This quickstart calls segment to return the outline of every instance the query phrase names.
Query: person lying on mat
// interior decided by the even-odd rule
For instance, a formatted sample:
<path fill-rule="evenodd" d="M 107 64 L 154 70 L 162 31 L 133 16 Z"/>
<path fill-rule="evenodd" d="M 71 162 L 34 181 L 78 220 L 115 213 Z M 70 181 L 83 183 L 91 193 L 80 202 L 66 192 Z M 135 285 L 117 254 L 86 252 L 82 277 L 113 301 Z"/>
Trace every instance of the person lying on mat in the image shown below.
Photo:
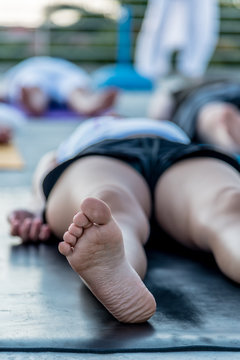
<path fill-rule="evenodd" d="M 235 159 L 226 153 L 217 150 L 211 145 L 192 144 L 184 132 L 173 123 L 166 121 L 159 122 L 151 119 L 119 119 L 112 117 L 103 117 L 88 120 L 80 125 L 66 141 L 61 144 L 54 154 L 47 154 L 40 164 L 35 177 L 35 189 L 40 189 L 44 195 L 44 222 L 39 216 L 30 211 L 16 210 L 9 215 L 10 231 L 13 236 L 18 236 L 24 241 L 47 241 L 53 233 L 59 240 L 59 250 L 97 298 L 116 319 L 125 323 L 136 323 L 145 322 L 154 314 L 156 307 L 155 299 L 143 282 L 147 267 L 147 260 L 144 248 L 150 234 L 150 219 L 153 219 L 169 234 L 185 246 L 213 253 L 219 267 L 225 275 L 240 284 L 240 252 L 239 248 L 240 216 L 240 166 Z"/>
<path fill-rule="evenodd" d="M 176 90 L 173 90 L 165 88 L 156 93 L 153 97 L 148 114 L 150 118 L 161 119 L 167 119 L 172 121 L 182 128 L 188 135 L 192 141 L 209 143 L 221 146 L 225 149 L 240 154 L 240 81 L 228 79 L 212 79 L 206 80 L 196 81 L 192 84 L 187 84 Z"/>
<path fill-rule="evenodd" d="M 6 72 L 2 79 L 1 92 L 1 100 L 20 107 L 29 115 L 34 116 L 42 116 L 50 108 L 67 108 L 83 116 L 91 116 L 100 113 L 113 105 L 117 95 L 116 89 L 111 88 L 100 91 L 94 91 L 91 88 L 91 78 L 82 68 L 64 59 L 42 56 L 26 59 Z"/>

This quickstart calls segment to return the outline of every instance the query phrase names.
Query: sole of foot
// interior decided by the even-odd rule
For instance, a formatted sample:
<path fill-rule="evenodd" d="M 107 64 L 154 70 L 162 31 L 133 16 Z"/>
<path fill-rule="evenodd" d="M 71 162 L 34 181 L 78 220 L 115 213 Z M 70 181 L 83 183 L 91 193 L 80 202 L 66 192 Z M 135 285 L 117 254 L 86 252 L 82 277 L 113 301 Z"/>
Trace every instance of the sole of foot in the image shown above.
<path fill-rule="evenodd" d="M 63 240 L 59 245 L 59 250 L 67 259 L 73 270 L 77 272 L 87 286 L 98 299 L 117 320 L 127 323 L 138 323 L 147 321 L 154 313 L 156 309 L 156 305 L 154 297 L 148 290 L 139 276 L 127 261 L 124 249 L 122 233 L 118 225 L 115 221 L 107 204 L 96 198 L 86 198 L 82 203 L 79 212 L 74 216 L 73 221 L 68 230 L 63 236 Z"/>

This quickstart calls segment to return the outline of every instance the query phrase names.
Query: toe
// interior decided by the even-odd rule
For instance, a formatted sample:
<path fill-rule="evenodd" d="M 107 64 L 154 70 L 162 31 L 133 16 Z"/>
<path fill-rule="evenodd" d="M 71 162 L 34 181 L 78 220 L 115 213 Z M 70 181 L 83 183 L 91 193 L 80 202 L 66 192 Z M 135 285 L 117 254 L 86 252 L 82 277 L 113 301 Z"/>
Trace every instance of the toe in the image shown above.
<path fill-rule="evenodd" d="M 101 225 L 107 224 L 111 219 L 111 212 L 109 207 L 106 203 L 99 199 L 95 198 L 91 198 L 89 197 L 84 200 L 81 205 L 81 208 L 83 212 L 89 220 L 93 223 Z"/>
<path fill-rule="evenodd" d="M 72 247 L 72 246 L 76 246 L 75 245 L 77 241 L 77 240 L 76 236 L 72 235 L 68 230 L 67 232 L 65 232 L 63 236 L 63 240 L 67 243 Z"/>
<path fill-rule="evenodd" d="M 76 237 L 77 238 L 78 238 L 82 235 L 83 231 L 83 227 L 76 226 L 75 224 L 71 224 L 68 229 L 69 233 Z"/>
<path fill-rule="evenodd" d="M 79 212 L 74 216 L 73 220 L 73 224 L 77 225 L 76 226 L 85 228 L 92 224 L 88 218 L 84 215 L 82 211 Z"/>
<path fill-rule="evenodd" d="M 64 241 L 62 242 L 60 242 L 58 246 L 59 251 L 62 255 L 67 256 L 71 255 L 72 253 L 72 248 L 69 244 Z"/>

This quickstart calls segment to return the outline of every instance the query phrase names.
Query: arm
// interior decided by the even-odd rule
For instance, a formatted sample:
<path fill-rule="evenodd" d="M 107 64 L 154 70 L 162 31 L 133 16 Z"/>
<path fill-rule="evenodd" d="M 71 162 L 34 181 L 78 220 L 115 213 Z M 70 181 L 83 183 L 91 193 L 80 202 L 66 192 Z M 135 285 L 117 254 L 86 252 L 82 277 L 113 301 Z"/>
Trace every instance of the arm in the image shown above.
<path fill-rule="evenodd" d="M 28 242 L 45 241 L 49 239 L 51 235 L 51 231 L 48 225 L 44 223 L 44 220 L 42 215 L 45 207 L 45 201 L 41 186 L 42 181 L 44 177 L 56 164 L 55 156 L 55 152 L 49 152 L 43 156 L 38 165 L 33 177 L 32 200 L 30 206 L 30 210 L 20 209 L 16 209 L 11 212 L 8 217 L 8 221 L 10 225 L 10 232 L 12 236 L 17 236 L 21 238 L 23 242 Z"/>

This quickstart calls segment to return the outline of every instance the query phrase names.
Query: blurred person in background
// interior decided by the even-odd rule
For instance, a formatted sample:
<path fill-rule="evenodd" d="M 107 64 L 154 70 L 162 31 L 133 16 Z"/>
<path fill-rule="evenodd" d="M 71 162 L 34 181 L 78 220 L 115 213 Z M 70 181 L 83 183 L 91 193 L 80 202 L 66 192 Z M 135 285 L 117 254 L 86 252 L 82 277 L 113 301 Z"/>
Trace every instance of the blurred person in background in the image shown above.
<path fill-rule="evenodd" d="M 193 142 L 204 143 L 209 143 L 214 145 L 221 146 L 224 150 L 240 154 L 240 81 L 236 79 L 211 79 L 210 78 L 200 81 L 194 81 L 177 89 L 168 87 L 162 88 L 153 95 L 148 112 L 149 117 L 160 120 L 169 120 L 173 122 L 183 129 Z"/>
<path fill-rule="evenodd" d="M 104 111 L 112 106 L 115 101 L 117 94 L 116 89 L 107 89 L 100 91 L 94 91 L 91 87 L 91 78 L 88 73 L 78 66 L 64 59 L 56 58 L 45 56 L 40 56 L 27 59 L 18 64 L 5 73 L 2 79 L 1 90 L 1 100 L 10 104 L 18 107 L 24 111 L 28 116 L 42 116 L 50 109 L 68 109 L 73 111 L 80 115 L 86 116 L 95 115 Z"/>

